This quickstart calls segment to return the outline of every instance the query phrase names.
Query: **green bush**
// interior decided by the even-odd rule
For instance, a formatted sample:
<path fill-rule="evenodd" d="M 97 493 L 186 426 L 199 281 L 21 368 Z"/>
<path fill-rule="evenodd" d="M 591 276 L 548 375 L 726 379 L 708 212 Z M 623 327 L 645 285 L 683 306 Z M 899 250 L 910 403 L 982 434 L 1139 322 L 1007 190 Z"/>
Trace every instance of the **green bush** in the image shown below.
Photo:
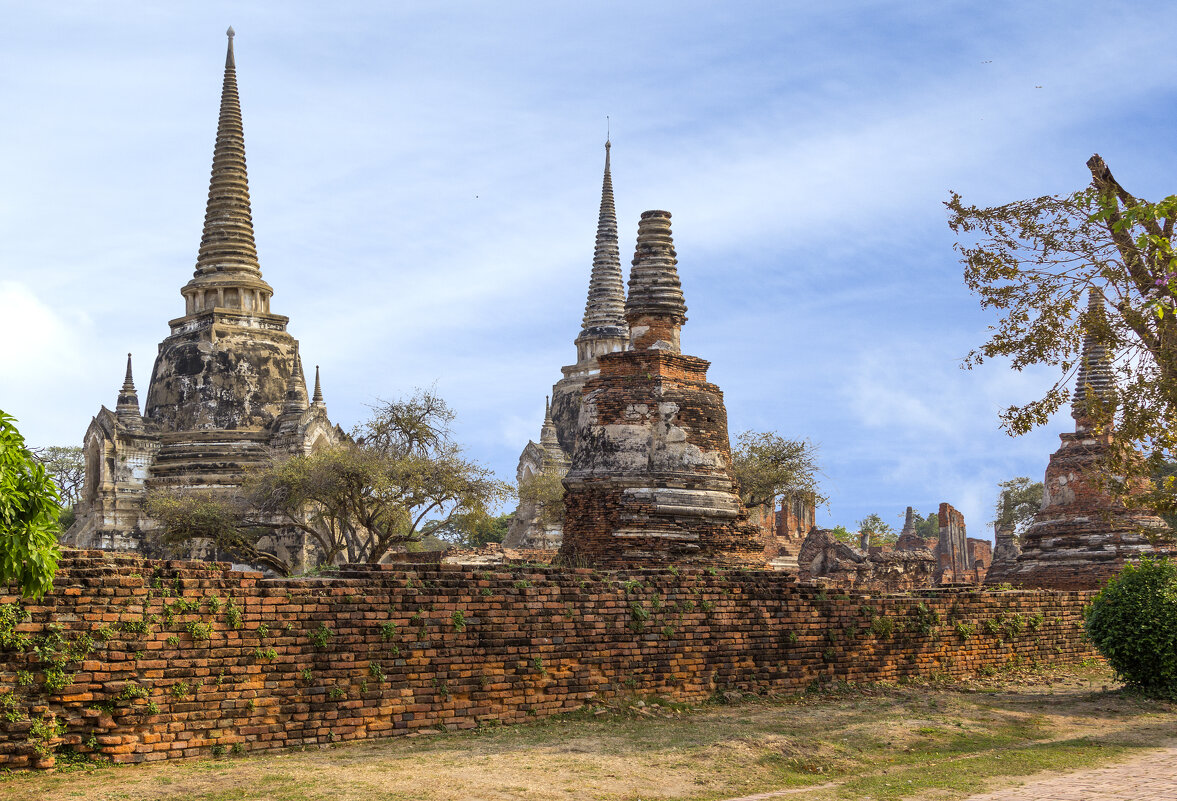
<path fill-rule="evenodd" d="M 1094 599 L 1085 616 L 1086 630 L 1096 648 L 1126 684 L 1157 694 L 1177 698 L 1177 564 L 1168 558 L 1157 559 L 1146 556 L 1137 564 L 1128 564 Z"/>

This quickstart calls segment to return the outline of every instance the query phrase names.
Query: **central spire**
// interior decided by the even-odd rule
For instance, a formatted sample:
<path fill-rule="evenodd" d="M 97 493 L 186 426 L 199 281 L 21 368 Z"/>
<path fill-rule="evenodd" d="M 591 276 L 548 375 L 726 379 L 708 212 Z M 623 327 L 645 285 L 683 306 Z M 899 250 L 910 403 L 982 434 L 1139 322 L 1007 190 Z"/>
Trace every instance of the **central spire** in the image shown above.
<path fill-rule="evenodd" d="M 247 173 L 241 108 L 237 84 L 234 47 L 235 31 L 230 27 L 226 33 L 228 38 L 220 109 L 203 231 L 193 280 L 182 290 L 187 300 L 187 314 L 215 307 L 268 312 L 272 288 L 262 279 L 254 237 Z"/>
<path fill-rule="evenodd" d="M 610 156 L 611 143 L 608 139 L 605 144 L 606 154 L 599 216 L 589 290 L 580 334 L 577 338 L 578 362 L 622 348 L 628 335 L 624 313 L 625 297 L 624 278 L 620 262 L 615 205 L 611 179 Z"/>
<path fill-rule="evenodd" d="M 1076 432 L 1091 430 L 1092 422 L 1088 409 L 1089 397 L 1101 406 L 1114 403 L 1115 380 L 1106 348 L 1092 332 L 1092 326 L 1100 324 L 1104 314 L 1104 301 L 1101 293 L 1095 289 L 1090 289 L 1088 295 L 1088 321 L 1084 335 L 1075 390 L 1072 402 L 1072 416 L 1076 421 Z"/>

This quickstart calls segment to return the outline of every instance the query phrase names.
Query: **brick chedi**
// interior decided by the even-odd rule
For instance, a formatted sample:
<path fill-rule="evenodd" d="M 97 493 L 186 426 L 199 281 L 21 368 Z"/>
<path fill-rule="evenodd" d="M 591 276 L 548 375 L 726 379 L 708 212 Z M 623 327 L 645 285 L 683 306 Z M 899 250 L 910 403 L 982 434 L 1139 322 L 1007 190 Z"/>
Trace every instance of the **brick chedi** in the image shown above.
<path fill-rule="evenodd" d="M 305 452 L 343 439 L 343 432 L 328 419 L 316 369 L 315 397 L 309 403 L 296 341 L 286 330 L 288 318 L 269 311 L 273 289 L 262 277 L 254 239 L 233 43 L 230 27 L 220 111 L 203 232 L 193 278 L 180 290 L 185 302 L 184 315 L 169 322 L 170 334 L 161 342 L 148 389 L 144 412 L 141 416 L 128 356 L 127 374 L 114 413 L 103 407 L 85 434 L 86 478 L 76 524 L 67 533 L 67 542 L 76 546 L 152 552 L 145 536 L 154 526 L 143 510 L 144 495 L 155 487 L 231 491 L 240 485 L 244 472 L 278 452 Z M 279 552 L 299 545 L 274 545 Z"/>
<path fill-rule="evenodd" d="M 1051 456 L 1046 470 L 1043 505 L 1022 537 L 1021 551 L 1011 565 L 996 554 L 987 578 L 988 583 L 1008 582 L 1021 587 L 1075 590 L 1099 588 L 1129 560 L 1158 550 L 1148 535 L 1168 535 L 1164 521 L 1150 511 L 1128 507 L 1101 487 L 1100 476 L 1115 435 L 1112 429 L 1098 427 L 1087 407 L 1096 402 L 1105 408 L 1115 402 L 1115 380 L 1107 352 L 1090 333 L 1085 336 L 1072 407 L 1075 433 L 1060 433 L 1061 447 Z M 1087 315 L 1103 314 L 1103 302 L 1099 293 L 1091 292 Z"/>
<path fill-rule="evenodd" d="M 726 412 L 721 391 L 706 380 L 707 361 L 680 353 L 680 329 L 687 318 L 667 211 L 648 211 L 642 214 L 625 307 L 630 349 L 598 356 L 600 373 L 585 382 L 573 463 L 564 481 L 566 514 L 560 560 L 609 566 L 672 563 L 764 565 L 763 546 L 737 494 L 732 476 Z"/>
<path fill-rule="evenodd" d="M 580 331 L 575 340 L 576 363 L 561 368 L 563 376 L 553 387 L 550 404 L 546 404 L 546 418 L 550 419 L 560 454 L 554 452 L 549 444 L 529 442 L 521 454 L 517 470 L 518 481 L 552 468 L 563 475 L 574 450 L 583 388 L 587 380 L 599 372 L 598 358 L 605 354 L 623 351 L 628 347 L 628 330 L 625 317 L 625 295 L 624 278 L 620 262 L 616 215 L 611 175 L 611 144 L 607 139 L 603 180 L 589 288 Z M 514 548 L 560 547 L 560 531 L 540 524 L 535 509 L 522 504 L 516 511 L 505 543 Z"/>

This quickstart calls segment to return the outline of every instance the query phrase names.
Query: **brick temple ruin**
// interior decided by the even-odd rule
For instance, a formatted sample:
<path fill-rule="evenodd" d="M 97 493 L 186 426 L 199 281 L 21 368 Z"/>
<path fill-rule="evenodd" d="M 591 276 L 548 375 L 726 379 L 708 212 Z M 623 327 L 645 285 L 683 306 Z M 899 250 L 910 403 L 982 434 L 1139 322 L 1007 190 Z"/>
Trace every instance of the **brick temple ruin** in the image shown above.
<path fill-rule="evenodd" d="M 802 544 L 798 557 L 798 571 L 801 579 L 818 580 L 841 587 L 863 590 L 896 592 L 940 586 L 976 586 L 982 584 L 992 560 L 990 542 L 967 536 L 964 516 L 949 503 L 941 503 L 938 511 L 939 537 L 920 537 L 916 529 L 912 507 L 907 507 L 904 526 L 893 546 L 870 545 L 864 533 L 857 546 L 838 540 L 831 531 L 820 529 L 812 531 Z"/>
<path fill-rule="evenodd" d="M 1151 511 L 1127 505 L 1101 485 L 1101 476 L 1115 436 L 1113 428 L 1100 428 L 1093 418 L 1092 403 L 1105 410 L 1115 405 L 1115 378 L 1107 351 L 1089 332 L 1084 338 L 1071 411 L 1076 430 L 1060 434 L 1061 446 L 1050 458 L 1044 480 L 1045 491 L 1042 507 L 1018 544 L 1008 526 L 999 531 L 995 557 L 987 579 L 990 584 L 1007 582 L 1016 586 L 1062 589 L 1097 589 L 1121 569 L 1127 561 L 1146 554 L 1171 552 L 1172 545 L 1157 545 L 1153 540 L 1170 533 L 1164 521 Z M 1103 314 L 1103 296 L 1093 290 L 1088 297 L 1089 314 Z M 1144 486 L 1128 487 L 1129 494 L 1142 492 Z"/>
<path fill-rule="evenodd" d="M 148 536 L 156 525 L 144 511 L 144 496 L 153 489 L 189 489 L 224 492 L 238 488 L 246 469 L 265 463 L 272 453 L 306 453 L 344 439 L 344 432 L 329 420 L 316 367 L 314 393 L 309 399 L 297 342 L 286 330 L 290 318 L 270 312 L 273 289 L 262 277 L 254 238 L 232 32 L 229 28 L 223 86 L 203 233 L 193 278 L 180 290 L 185 303 L 184 315 L 169 322 L 170 334 L 160 343 L 142 415 L 129 360 L 114 412 L 103 406 L 88 427 L 84 440 L 86 476 L 76 522 L 64 537 L 67 544 L 79 547 L 159 553 Z M 265 548 L 298 565 L 304 564 L 307 545 L 297 534 L 274 536 Z"/>
<path fill-rule="evenodd" d="M 629 567 L 645 564 L 735 564 L 764 566 L 764 546 L 739 497 L 732 473 L 726 411 L 721 390 L 706 380 L 707 361 L 681 353 L 680 336 L 686 315 L 668 211 L 647 211 L 642 213 L 624 310 L 629 332 L 629 349 L 598 355 L 599 373 L 584 382 L 579 424 L 571 466 L 564 480 L 566 513 L 560 558 L 566 562 Z"/>

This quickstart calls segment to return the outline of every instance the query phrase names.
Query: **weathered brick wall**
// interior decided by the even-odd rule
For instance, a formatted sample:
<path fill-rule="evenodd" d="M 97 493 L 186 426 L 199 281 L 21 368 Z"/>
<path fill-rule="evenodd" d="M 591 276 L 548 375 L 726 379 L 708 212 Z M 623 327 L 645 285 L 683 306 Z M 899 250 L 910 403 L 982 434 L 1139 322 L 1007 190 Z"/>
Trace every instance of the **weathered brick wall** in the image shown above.
<path fill-rule="evenodd" d="M 548 715 L 627 693 L 656 693 L 683 700 L 704 699 L 718 690 L 799 691 L 818 680 L 885 681 L 936 674 L 963 676 L 1014 660 L 1071 661 L 1093 655 L 1081 635 L 1081 607 L 1090 594 L 1057 592 L 929 592 L 916 596 L 836 595 L 775 572 L 686 570 L 612 572 L 532 567 L 483 571 L 450 567 L 345 569 L 335 578 L 267 580 L 215 564 L 151 561 L 78 551 L 63 561 L 54 591 L 36 603 L 0 596 L 0 767 L 50 767 L 55 748 L 99 753 L 121 763 L 389 736 L 436 725 L 463 728 Z"/>

